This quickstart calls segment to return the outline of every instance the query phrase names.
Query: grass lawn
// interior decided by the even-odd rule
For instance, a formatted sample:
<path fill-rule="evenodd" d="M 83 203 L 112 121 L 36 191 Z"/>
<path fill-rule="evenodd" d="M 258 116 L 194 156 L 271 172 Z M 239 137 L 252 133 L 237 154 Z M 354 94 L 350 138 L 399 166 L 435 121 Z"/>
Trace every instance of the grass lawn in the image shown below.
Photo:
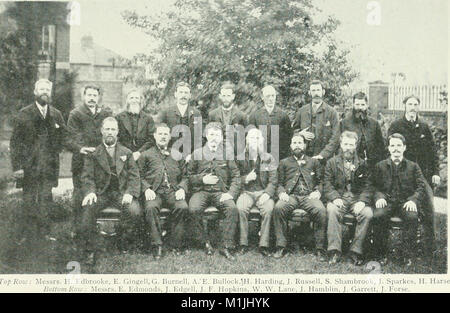
<path fill-rule="evenodd" d="M 343 263 L 331 266 L 318 260 L 311 252 L 294 252 L 279 260 L 269 257 L 262 257 L 255 248 L 244 255 L 236 257 L 236 261 L 230 262 L 216 252 L 213 256 L 206 256 L 202 250 L 193 249 L 186 255 L 177 256 L 169 251 L 160 261 L 155 261 L 150 253 L 121 254 L 113 249 L 104 252 L 100 257 L 94 270 L 95 273 L 104 274 L 323 274 L 362 274 L 371 271 L 365 266 L 357 267 Z M 7 225 L 0 221 L 0 237 L 3 241 L 3 251 L 0 251 L 0 273 L 6 274 L 11 273 L 67 273 L 66 265 L 71 261 L 79 261 L 73 242 L 69 234 L 71 228 L 67 213 L 58 213 L 53 215 L 55 221 L 52 226 L 52 234 L 58 241 L 44 241 L 36 239 L 18 246 L 17 243 L 18 233 L 4 236 L 1 232 Z M 447 216 L 443 214 L 436 214 L 437 231 L 437 248 L 433 262 L 419 261 L 408 268 L 391 263 L 382 269 L 382 273 L 447 273 Z M 68 207 L 64 207 L 62 212 L 66 211 Z M 5 240 L 9 240 L 9 244 L 5 244 Z M 80 272 L 85 273 L 82 267 Z"/>

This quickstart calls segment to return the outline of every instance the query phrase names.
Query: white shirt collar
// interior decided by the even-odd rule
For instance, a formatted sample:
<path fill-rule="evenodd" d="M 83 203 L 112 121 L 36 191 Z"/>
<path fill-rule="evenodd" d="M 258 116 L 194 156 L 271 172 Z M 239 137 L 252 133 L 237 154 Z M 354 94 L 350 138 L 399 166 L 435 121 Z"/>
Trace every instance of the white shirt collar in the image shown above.
<path fill-rule="evenodd" d="M 45 114 L 48 108 L 48 105 L 42 106 L 36 101 L 37 102 L 35 102 L 39 110 L 44 117 L 45 115 Z"/>
<path fill-rule="evenodd" d="M 403 156 L 399 158 L 399 159 L 400 163 L 399 161 L 400 164 L 403 160 Z M 393 163 L 395 163 L 394 160 L 394 159 L 391 155 L 391 159 Z"/>
<path fill-rule="evenodd" d="M 104 146 L 108 149 L 109 148 L 115 148 L 115 147 L 117 143 L 117 139 L 116 141 L 113 145 L 109 146 L 103 141 Z"/>
<path fill-rule="evenodd" d="M 275 106 L 270 109 L 266 106 L 265 107 L 266 111 L 270 114 L 274 111 L 275 107 Z"/>
<path fill-rule="evenodd" d="M 323 101 L 319 104 L 312 103 L 312 106 L 313 112 L 317 112 L 322 105 L 323 103 Z"/>
<path fill-rule="evenodd" d="M 234 106 L 234 102 L 229 108 L 224 108 L 226 107 L 222 106 L 222 110 L 227 111 L 228 112 L 232 110 Z"/>
<path fill-rule="evenodd" d="M 184 105 L 181 105 L 177 103 L 177 107 L 182 116 L 184 116 L 188 106 L 188 104 Z"/>

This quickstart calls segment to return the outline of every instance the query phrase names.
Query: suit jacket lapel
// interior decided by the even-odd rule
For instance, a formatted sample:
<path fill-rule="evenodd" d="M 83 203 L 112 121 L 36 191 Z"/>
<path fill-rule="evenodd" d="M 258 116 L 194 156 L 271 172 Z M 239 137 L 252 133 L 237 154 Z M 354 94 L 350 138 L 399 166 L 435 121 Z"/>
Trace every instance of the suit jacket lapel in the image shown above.
<path fill-rule="evenodd" d="M 103 143 L 102 143 L 99 149 L 96 150 L 94 155 L 101 167 L 109 174 L 110 172 L 110 168 L 108 160 L 108 153 Z"/>
<path fill-rule="evenodd" d="M 138 137 L 138 136 L 143 129 L 146 123 L 145 123 L 146 121 L 145 116 L 143 112 L 142 111 L 139 115 L 138 124 L 137 128 L 136 137 Z"/>
<path fill-rule="evenodd" d="M 126 156 L 126 154 L 123 150 L 121 145 L 117 143 L 116 147 L 115 156 L 116 168 L 117 176 L 119 177 L 122 170 L 126 161 L 127 160 L 123 161 L 121 157 L 124 156 Z"/>
<path fill-rule="evenodd" d="M 132 138 L 133 137 L 134 137 L 132 133 L 132 127 L 129 114 L 127 113 L 125 113 L 122 121 L 125 128 Z"/>
<path fill-rule="evenodd" d="M 300 166 L 295 159 L 294 157 L 294 161 L 298 164 L 297 165 L 300 169 L 300 171 L 302 175 L 307 187 L 310 189 L 312 189 L 310 186 L 310 180 L 311 176 L 309 172 L 307 171 L 306 171 L 305 167 L 309 160 L 308 160 L 306 156 L 305 155 L 304 160 L 306 162 L 304 165 Z"/>
<path fill-rule="evenodd" d="M 234 124 L 234 119 L 236 115 L 236 104 L 234 104 L 232 109 L 230 113 L 230 125 L 234 125 L 235 123 Z"/>

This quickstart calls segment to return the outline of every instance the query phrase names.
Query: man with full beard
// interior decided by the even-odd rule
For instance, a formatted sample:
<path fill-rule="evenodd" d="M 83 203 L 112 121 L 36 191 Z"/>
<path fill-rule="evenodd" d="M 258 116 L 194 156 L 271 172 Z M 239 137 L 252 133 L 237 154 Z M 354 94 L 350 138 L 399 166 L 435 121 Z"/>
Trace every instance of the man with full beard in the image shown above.
<path fill-rule="evenodd" d="M 322 170 L 319 160 L 310 157 L 305 154 L 305 140 L 303 136 L 300 132 L 295 132 L 292 138 L 290 147 L 293 155 L 284 159 L 280 162 L 278 170 L 278 200 L 273 211 L 274 229 L 275 233 L 277 250 L 273 257 L 278 258 L 282 258 L 286 251 L 287 241 L 288 221 L 293 211 L 298 208 L 302 209 L 310 215 L 315 227 L 314 233 L 316 249 L 316 253 L 320 261 L 326 261 L 325 245 L 326 243 L 326 225 L 327 217 L 326 210 L 321 200 L 321 180 Z"/>
<path fill-rule="evenodd" d="M 68 138 L 67 130 L 61 112 L 51 105 L 52 82 L 46 79 L 40 79 L 35 84 L 34 94 L 36 102 L 21 109 L 15 122 L 10 142 L 11 159 L 14 176 L 23 189 L 23 196 L 25 207 L 25 216 L 27 220 L 22 222 L 29 228 L 26 232 L 30 231 L 32 236 L 36 234 L 49 239 L 50 224 L 48 217 L 48 211 L 53 204 L 52 187 L 58 186 L 59 168 L 59 154 L 62 150 L 64 144 Z"/>
<path fill-rule="evenodd" d="M 327 232 L 328 240 L 328 250 L 331 255 L 329 263 L 334 264 L 340 261 L 342 250 L 342 241 L 343 231 L 341 222 L 344 215 L 349 212 L 355 215 L 357 222 L 354 237 L 351 244 L 348 259 L 354 265 L 363 265 L 363 248 L 366 236 L 370 225 L 370 221 L 373 215 L 367 199 L 362 194 L 365 190 L 369 174 L 367 170 L 361 168 L 364 162 L 355 152 L 358 140 L 357 134 L 349 131 L 345 131 L 341 134 L 340 141 L 340 145 L 341 149 L 339 154 L 328 160 L 325 170 L 323 192 L 327 202 L 328 222 L 328 228 Z"/>
<path fill-rule="evenodd" d="M 367 95 L 362 92 L 358 92 L 353 97 L 353 102 L 352 111 L 347 114 L 340 124 L 340 132 L 350 131 L 356 133 L 358 137 L 357 147 L 356 149 L 359 159 L 366 160 L 369 168 L 372 169 L 376 163 L 384 159 L 387 155 L 384 140 L 379 123 L 374 119 L 368 115 Z"/>
<path fill-rule="evenodd" d="M 140 195 L 140 178 L 139 169 L 130 150 L 117 142 L 118 128 L 117 120 L 112 117 L 108 117 L 103 121 L 101 130 L 102 136 L 102 143 L 96 147 L 95 152 L 85 158 L 82 175 L 83 191 L 84 198 L 82 202 L 83 207 L 80 239 L 79 243 L 83 253 L 83 260 L 89 265 L 94 265 L 97 248 L 96 214 L 100 211 L 110 205 L 121 209 L 121 222 L 123 226 L 122 248 L 126 249 L 136 244 L 137 236 L 141 226 L 142 214 L 138 200 Z"/>

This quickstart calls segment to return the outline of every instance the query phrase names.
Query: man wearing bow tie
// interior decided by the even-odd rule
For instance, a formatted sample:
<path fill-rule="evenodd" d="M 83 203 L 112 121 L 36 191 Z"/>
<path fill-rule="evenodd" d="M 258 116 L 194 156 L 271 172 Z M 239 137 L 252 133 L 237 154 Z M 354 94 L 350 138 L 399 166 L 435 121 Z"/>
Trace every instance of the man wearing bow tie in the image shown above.
<path fill-rule="evenodd" d="M 101 100 L 101 88 L 95 85 L 87 85 L 82 88 L 81 93 L 83 104 L 75 108 L 70 112 L 67 125 L 73 135 L 73 138 L 70 150 L 72 153 L 72 160 L 71 164 L 73 187 L 74 185 L 73 196 L 74 218 L 73 222 L 74 232 L 78 236 L 81 220 L 82 187 L 81 176 L 83 168 L 84 157 L 94 152 L 96 147 L 101 144 L 102 140 L 101 129 L 101 124 L 106 117 L 112 116 L 112 111 L 108 108 L 104 108 L 100 106 Z"/>
<path fill-rule="evenodd" d="M 367 165 L 358 156 L 356 152 L 358 137 L 355 132 L 345 131 L 341 134 L 340 141 L 341 150 L 339 154 L 328 160 L 325 170 L 323 192 L 327 202 L 328 222 L 328 250 L 331 255 L 329 263 L 334 264 L 340 261 L 342 249 L 342 219 L 345 213 L 350 212 L 356 216 L 357 222 L 355 233 L 350 249 L 348 260 L 355 265 L 363 265 L 363 247 L 373 214 L 367 199 L 361 194 L 365 189 L 369 175 L 369 171 Z"/>
<path fill-rule="evenodd" d="M 274 229 L 276 237 L 276 241 L 277 251 L 274 256 L 276 258 L 282 258 L 286 252 L 287 241 L 288 221 L 293 211 L 298 208 L 305 210 L 311 217 L 315 228 L 314 233 L 316 249 L 316 253 L 321 262 L 326 260 L 325 245 L 326 235 L 326 210 L 321 200 L 321 175 L 322 171 L 319 160 L 309 157 L 304 153 L 305 145 L 305 140 L 303 136 L 300 132 L 295 132 L 291 141 L 291 147 L 292 156 L 284 159 L 280 162 L 278 170 L 278 200 L 273 211 Z"/>
<path fill-rule="evenodd" d="M 264 150 L 264 137 L 259 129 L 253 128 L 247 133 L 246 142 L 245 159 L 236 161 L 240 170 L 242 179 L 241 184 L 243 188 L 236 204 L 239 211 L 240 239 L 241 253 L 245 253 L 248 248 L 248 217 L 250 209 L 255 205 L 259 209 L 262 218 L 261 225 L 259 246 L 261 255 L 268 256 L 268 252 L 271 221 L 274 204 L 273 197 L 276 190 L 278 177 L 277 172 L 277 163 L 275 158 Z"/>
<path fill-rule="evenodd" d="M 138 164 L 140 169 L 142 192 L 145 198 L 145 216 L 150 229 L 151 240 L 152 244 L 155 248 L 155 258 L 159 260 L 162 256 L 162 231 L 159 216 L 160 210 L 163 206 L 171 210 L 170 217 L 170 242 L 176 253 L 180 254 L 187 244 L 185 236 L 186 220 L 188 216 L 188 205 L 186 201 L 186 196 L 188 185 L 188 180 L 186 174 L 183 160 L 177 161 L 172 157 L 168 146 L 170 139 L 170 128 L 165 124 L 157 124 L 154 136 L 157 145 L 142 153 L 138 160 Z"/>
<path fill-rule="evenodd" d="M 14 176 L 23 189 L 23 196 L 25 207 L 25 216 L 29 220 L 25 223 L 30 229 L 24 231 L 31 231 L 31 237 L 35 234 L 32 228 L 36 228 L 37 235 L 49 239 L 50 223 L 48 216 L 48 211 L 53 204 L 52 187 L 58 186 L 59 168 L 59 154 L 62 150 L 63 144 L 67 144 L 68 134 L 62 115 L 59 110 L 50 105 L 51 101 L 52 81 L 41 79 L 35 83 L 34 93 L 36 102 L 20 110 L 15 122 L 10 142 L 11 159 Z"/>
<path fill-rule="evenodd" d="M 158 121 L 168 125 L 174 135 L 171 144 L 175 149 L 181 153 L 183 158 L 186 158 L 195 149 L 202 146 L 202 117 L 200 111 L 191 104 L 189 102 L 191 95 L 190 86 L 185 82 L 179 82 L 176 86 L 176 90 L 175 94 L 176 104 L 162 110 L 158 117 Z"/>
<path fill-rule="evenodd" d="M 140 195 L 140 182 L 139 169 L 134 159 L 131 151 L 117 142 L 118 126 L 117 119 L 108 116 L 102 123 L 102 143 L 96 147 L 95 151 L 85 158 L 82 176 L 84 198 L 82 203 L 83 207 L 81 229 L 81 247 L 84 251 L 87 264 L 91 265 L 95 264 L 96 243 L 97 235 L 95 223 L 97 212 L 111 205 L 121 209 L 122 213 L 121 221 L 124 232 L 122 238 L 122 249 L 126 250 L 136 243 L 137 236 L 141 227 L 142 215 L 138 199 Z"/>
<path fill-rule="evenodd" d="M 241 178 L 239 170 L 234 159 L 228 160 L 226 158 L 227 154 L 223 146 L 222 125 L 217 123 L 210 123 L 206 126 L 205 131 L 207 142 L 203 148 L 195 150 L 190 161 L 188 163 L 188 174 L 193 194 L 189 202 L 189 209 L 193 223 L 193 227 L 202 234 L 201 242 L 205 242 L 206 254 L 211 255 L 213 251 L 208 238 L 202 226 L 202 214 L 207 207 L 211 205 L 224 212 L 225 217 L 222 238 L 222 247 L 220 251 L 227 259 L 233 260 L 234 258 L 230 251 L 234 246 L 234 239 L 238 223 L 239 215 L 235 202 L 239 194 L 241 183 Z"/>
<path fill-rule="evenodd" d="M 118 138 L 119 142 L 133 152 L 133 156 L 136 161 L 138 160 L 142 152 L 151 148 L 154 144 L 153 131 L 154 133 L 154 123 L 153 118 L 142 111 L 142 95 L 138 90 L 134 89 L 127 94 L 126 103 L 126 110 L 118 114 L 116 118 L 119 124 L 119 131 Z"/>
<path fill-rule="evenodd" d="M 373 218 L 374 240 L 374 246 L 382 264 L 386 264 L 387 260 L 387 249 L 389 222 L 389 218 L 393 216 L 399 216 L 403 221 L 404 225 L 403 227 L 404 241 L 407 246 L 404 259 L 409 266 L 416 250 L 418 217 L 422 210 L 421 204 L 425 191 L 425 180 L 418 164 L 405 158 L 404 153 L 406 149 L 405 143 L 405 139 L 401 134 L 395 133 L 388 137 L 388 147 L 390 154 L 389 158 L 376 164 L 369 186 L 366 192 L 366 199 L 370 199 L 370 192 L 374 190 L 374 198 L 375 206 Z"/>
<path fill-rule="evenodd" d="M 438 148 L 435 143 L 433 135 L 428 124 L 418 117 L 420 109 L 420 101 L 418 97 L 412 95 L 406 97 L 403 101 L 405 108 L 404 116 L 394 121 L 389 128 L 388 135 L 396 133 L 402 134 L 405 139 L 406 149 L 404 153 L 405 158 L 418 164 L 426 180 L 426 196 L 424 199 L 423 210 L 421 218 L 424 222 L 425 240 L 425 247 L 428 256 L 430 256 L 434 250 L 434 213 L 433 192 L 431 186 L 440 186 L 439 165 Z"/>

